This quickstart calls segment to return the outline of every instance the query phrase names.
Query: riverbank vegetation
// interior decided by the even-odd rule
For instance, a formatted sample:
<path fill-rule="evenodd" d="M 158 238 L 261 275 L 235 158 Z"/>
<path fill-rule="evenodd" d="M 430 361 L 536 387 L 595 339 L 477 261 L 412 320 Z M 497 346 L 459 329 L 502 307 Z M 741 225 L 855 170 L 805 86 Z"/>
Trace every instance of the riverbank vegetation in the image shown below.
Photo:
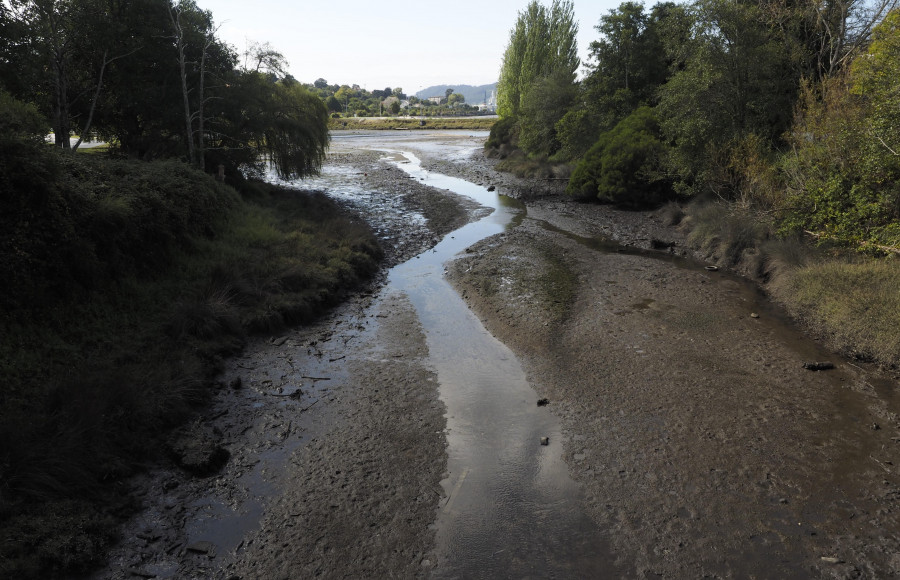
<path fill-rule="evenodd" d="M 310 320 L 376 271 L 381 254 L 372 232 L 361 222 L 348 218 L 325 195 L 280 189 L 260 183 L 244 182 L 242 193 L 179 161 L 144 162 L 93 155 L 70 155 L 46 147 L 37 136 L 32 142 L 3 140 L 0 172 L 4 194 L 0 204 L 0 273 L 4 280 L 0 329 L 0 450 L 0 528 L 5 539 L 0 548 L 0 570 L 4 577 L 55 577 L 96 566 L 120 516 L 128 513 L 128 498 L 119 493 L 121 481 L 146 462 L 164 457 L 166 431 L 187 419 L 217 387 L 216 374 L 222 357 L 238 351 L 248 335 Z"/>
<path fill-rule="evenodd" d="M 378 89 L 369 91 L 357 85 L 347 85 L 329 84 L 324 78 L 320 78 L 306 88 L 322 100 L 333 118 L 352 119 L 375 117 L 400 117 L 407 116 L 444 118 L 449 117 L 466 117 L 492 115 L 486 104 L 488 95 L 484 93 L 482 98 L 484 102 L 467 103 L 464 95 L 449 86 L 438 94 L 422 98 L 404 93 L 401 87 Z"/>
<path fill-rule="evenodd" d="M 478 117 L 438 117 L 425 119 L 398 117 L 389 118 L 367 117 L 333 118 L 329 120 L 330 130 L 468 130 L 489 131 L 498 118 L 484 115 Z"/>
<path fill-rule="evenodd" d="M 321 194 L 274 188 L 258 179 L 271 170 L 285 178 L 308 176 L 320 169 L 329 140 L 326 108 L 318 98 L 284 73 L 283 57 L 268 45 L 253 45 L 242 60 L 216 38 L 212 15 L 189 1 L 174 4 L 165 0 L 118 4 L 79 0 L 59 4 L 22 0 L 0 5 L 0 310 L 0 576 L 12 578 L 73 577 L 101 563 L 119 521 L 134 507 L 125 478 L 167 455 L 167 432 L 193 416 L 219 385 L 216 378 L 222 358 L 239 350 L 250 334 L 271 332 L 313 318 L 376 272 L 382 253 L 370 228 Z M 110 146 L 91 155 L 75 155 L 83 139 L 69 137 L 77 127 L 80 136 L 103 139 Z M 52 125 L 55 143 L 44 141 Z"/>
<path fill-rule="evenodd" d="M 597 199 L 629 207 L 652 207 L 671 199 L 688 206 L 683 226 L 692 230 L 690 239 L 711 258 L 773 283 L 768 287 L 797 316 L 840 349 L 861 358 L 900 366 L 900 343 L 890 329 L 900 326 L 900 317 L 889 299 L 879 307 L 867 307 L 859 292 L 832 292 L 832 288 L 857 287 L 873 299 L 894 296 L 900 280 L 900 134 L 897 130 L 900 106 L 900 13 L 896 0 L 841 1 L 831 4 L 698 0 L 681 4 L 661 2 L 649 7 L 627 1 L 601 18 L 597 28 L 600 37 L 591 44 L 586 76 L 578 82 L 573 74 L 579 63 L 571 49 L 576 32 L 571 2 L 554 0 L 548 8 L 534 1 L 520 13 L 505 53 L 498 91 L 499 119 L 486 146 L 489 154 L 502 158 L 502 168 L 524 172 L 565 163 L 573 168 L 567 193 L 579 199 Z"/>

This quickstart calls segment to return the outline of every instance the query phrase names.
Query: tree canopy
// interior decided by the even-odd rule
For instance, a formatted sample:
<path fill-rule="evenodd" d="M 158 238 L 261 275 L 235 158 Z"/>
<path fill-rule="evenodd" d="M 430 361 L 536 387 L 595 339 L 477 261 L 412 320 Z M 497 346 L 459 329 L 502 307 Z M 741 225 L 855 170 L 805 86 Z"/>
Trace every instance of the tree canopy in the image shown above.
<path fill-rule="evenodd" d="M 3 41 L 0 45 L 0 87 L 21 101 L 32 103 L 51 122 L 58 148 L 70 148 L 70 133 L 95 134 L 115 145 L 123 154 L 146 159 L 176 156 L 204 169 L 224 164 L 231 175 L 269 160 L 282 176 L 304 176 L 319 170 L 328 142 L 326 105 L 287 75 L 285 58 L 268 43 L 253 43 L 243 56 L 217 38 L 213 15 L 190 0 L 131 0 L 123 3 L 106 0 L 12 0 L 0 10 Z"/>

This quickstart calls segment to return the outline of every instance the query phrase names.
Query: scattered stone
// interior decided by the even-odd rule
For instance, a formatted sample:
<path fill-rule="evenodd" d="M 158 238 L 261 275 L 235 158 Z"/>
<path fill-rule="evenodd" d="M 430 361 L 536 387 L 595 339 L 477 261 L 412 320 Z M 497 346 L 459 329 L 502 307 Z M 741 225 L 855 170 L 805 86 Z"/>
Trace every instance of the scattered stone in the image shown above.
<path fill-rule="evenodd" d="M 539 406 L 539 407 L 548 405 L 550 403 L 549 399 L 545 398 L 542 398 L 537 401 L 537 406 Z"/>
<path fill-rule="evenodd" d="M 540 441 L 541 445 L 545 446 L 549 445 L 549 437 L 541 437 Z"/>
<path fill-rule="evenodd" d="M 716 271 L 719 269 L 718 266 L 714 266 L 710 265 L 712 266 L 707 266 L 704 268 L 708 271 Z"/>
<path fill-rule="evenodd" d="M 760 316 L 759 314 L 754 312 L 750 314 L 750 317 L 754 319 L 758 319 Z"/>
<path fill-rule="evenodd" d="M 841 562 L 843 561 L 836 557 L 828 557 L 824 556 L 819 559 L 824 563 L 831 564 L 838 564 L 843 563 Z"/>
<path fill-rule="evenodd" d="M 803 368 L 808 370 L 815 371 L 827 370 L 834 369 L 835 365 L 830 362 L 808 362 L 803 364 Z"/>
<path fill-rule="evenodd" d="M 203 554 L 211 557 L 215 557 L 216 545 L 211 542 L 205 541 L 199 541 L 191 544 L 187 547 L 187 551 L 199 554 Z"/>
<path fill-rule="evenodd" d="M 271 340 L 271 344 L 275 346 L 280 346 L 284 344 L 288 339 L 287 335 L 279 338 Z"/>

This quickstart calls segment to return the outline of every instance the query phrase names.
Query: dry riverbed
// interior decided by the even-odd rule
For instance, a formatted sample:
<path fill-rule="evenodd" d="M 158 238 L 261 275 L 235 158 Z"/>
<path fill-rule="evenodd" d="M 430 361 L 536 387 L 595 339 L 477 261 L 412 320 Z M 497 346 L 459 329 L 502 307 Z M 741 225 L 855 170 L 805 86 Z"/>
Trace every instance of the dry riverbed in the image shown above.
<path fill-rule="evenodd" d="M 796 332 L 756 289 L 740 279 L 686 259 L 682 236 L 651 213 L 623 212 L 542 195 L 555 183 L 536 184 L 496 173 L 491 162 L 477 154 L 449 161 L 423 155 L 424 166 L 529 199 L 526 220 L 514 229 L 477 244 L 450 266 L 447 274 L 488 329 L 516 352 L 533 386 L 563 423 L 565 458 L 573 476 L 583 488 L 587 514 L 610 537 L 618 568 L 628 577 L 886 577 L 899 573 L 900 441 L 893 382 L 829 354 Z M 215 440 L 230 456 L 221 472 L 195 479 L 174 468 L 153 470 L 134 484 L 147 509 L 125 530 L 124 540 L 99 578 L 327 578 L 428 576 L 434 565 L 435 513 L 446 497 L 440 484 L 447 468 L 444 408 L 420 324 L 405 295 L 374 290 L 359 295 L 315 325 L 259 340 L 228 365 L 220 398 L 190 428 Z M 418 185 L 374 153 L 337 152 L 342 164 L 355 168 L 348 176 L 381 197 L 367 215 L 385 240 L 391 265 L 410 258 L 479 212 L 470 201 Z M 835 362 L 835 370 L 814 372 L 801 368 L 805 361 Z M 425 218 L 411 225 L 398 217 L 409 209 Z M 602 240 L 617 239 L 625 249 Z"/>

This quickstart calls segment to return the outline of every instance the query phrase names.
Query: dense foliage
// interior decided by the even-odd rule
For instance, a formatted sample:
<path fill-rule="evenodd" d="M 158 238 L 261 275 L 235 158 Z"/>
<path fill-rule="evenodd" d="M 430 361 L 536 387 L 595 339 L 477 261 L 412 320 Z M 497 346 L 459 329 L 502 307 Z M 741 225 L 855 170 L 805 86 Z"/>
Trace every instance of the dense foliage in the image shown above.
<path fill-rule="evenodd" d="M 586 154 L 570 178 L 567 189 L 569 195 L 585 199 L 596 198 L 602 201 L 630 207 L 643 207 L 656 205 L 666 197 L 670 184 L 661 176 L 666 148 L 661 140 L 661 133 L 659 123 L 651 109 L 645 106 L 637 109 L 608 132 L 604 133 Z"/>
<path fill-rule="evenodd" d="M 433 87 L 436 92 L 426 97 L 405 94 L 401 87 L 378 89 L 369 91 L 357 85 L 346 85 L 330 84 L 324 78 L 320 78 L 306 88 L 318 96 L 325 104 L 332 118 L 411 116 L 440 117 L 452 117 L 490 114 L 487 108 L 478 106 L 485 104 L 490 96 L 486 89 L 479 94 L 477 99 L 470 103 L 461 92 L 456 92 L 450 87 Z"/>
<path fill-rule="evenodd" d="M 601 37 L 591 44 L 587 75 L 576 84 L 563 72 L 556 76 L 548 70 L 569 71 L 563 34 L 549 34 L 571 6 L 555 1 L 549 9 L 533 2 L 520 14 L 509 40 L 498 87 L 501 121 L 496 124 L 486 147 L 499 156 L 535 161 L 566 162 L 576 165 L 568 192 L 624 205 L 639 205 L 675 194 L 733 201 L 774 214 L 783 234 L 807 230 L 821 240 L 887 250 L 900 247 L 900 97 L 900 11 L 895 0 L 841 0 L 823 5 L 810 0 L 797 3 L 732 0 L 695 0 L 687 4 L 659 3 L 647 10 L 642 4 L 627 1 L 601 18 L 596 28 Z"/>
<path fill-rule="evenodd" d="M 326 105 L 284 73 L 284 57 L 267 45 L 252 45 L 238 67 L 239 55 L 218 39 L 211 12 L 200 9 L 193 0 L 134 0 L 126 2 L 106 2 L 102 0 L 12 0 L 0 12 L 4 40 L 0 45 L 0 87 L 21 101 L 32 103 L 50 121 L 58 148 L 78 148 L 82 139 L 71 145 L 69 135 L 74 132 L 83 137 L 95 135 L 113 144 L 120 153 L 143 159 L 181 157 L 197 167 L 213 172 L 222 164 L 231 178 L 239 180 L 241 173 L 259 167 L 260 162 L 270 158 L 283 176 L 303 176 L 319 170 L 328 142 Z"/>

